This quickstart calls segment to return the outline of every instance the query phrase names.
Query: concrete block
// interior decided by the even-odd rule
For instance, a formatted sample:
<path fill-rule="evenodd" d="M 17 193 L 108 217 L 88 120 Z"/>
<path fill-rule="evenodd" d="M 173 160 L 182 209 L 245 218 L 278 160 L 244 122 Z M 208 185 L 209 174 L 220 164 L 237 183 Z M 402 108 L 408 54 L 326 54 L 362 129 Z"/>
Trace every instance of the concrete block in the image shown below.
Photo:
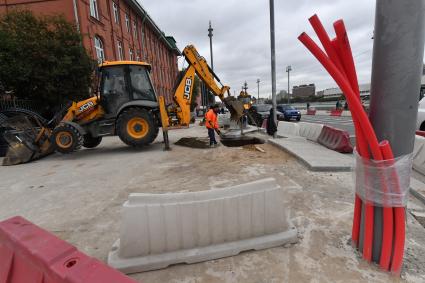
<path fill-rule="evenodd" d="M 287 122 L 283 121 L 279 121 L 278 126 L 278 133 L 279 135 L 289 137 L 294 136 L 298 136 L 300 135 L 300 131 L 298 123 Z"/>
<path fill-rule="evenodd" d="M 220 127 L 225 127 L 225 128 L 230 126 L 231 121 L 230 118 L 230 114 L 226 113 L 227 114 L 218 114 L 218 123 Z"/>
<path fill-rule="evenodd" d="M 354 161 L 352 155 L 342 154 L 322 146 L 314 142 L 304 139 L 290 137 L 292 138 L 269 139 L 268 142 L 287 152 L 295 157 L 307 166 L 310 170 L 315 171 L 351 171 L 352 166 L 354 165 Z"/>
<path fill-rule="evenodd" d="M 108 264 L 126 273 L 133 273 L 164 268 L 172 264 L 183 263 L 192 263 L 235 255 L 245 250 L 253 249 L 257 250 L 297 242 L 297 230 L 290 223 L 285 212 L 283 191 L 273 178 L 269 178 L 227 188 L 196 192 L 156 194 L 130 194 L 129 199 L 123 204 L 120 239 L 116 241 L 108 257 Z"/>
<path fill-rule="evenodd" d="M 425 175 L 425 137 L 420 136 L 416 135 L 415 140 L 413 155 L 413 168 L 420 173 Z"/>
<path fill-rule="evenodd" d="M 306 139 L 314 141 L 318 141 L 317 140 L 322 130 L 323 126 L 323 124 L 310 123 L 306 122 L 300 122 L 298 123 L 299 127 L 299 135 L 306 138 Z"/>

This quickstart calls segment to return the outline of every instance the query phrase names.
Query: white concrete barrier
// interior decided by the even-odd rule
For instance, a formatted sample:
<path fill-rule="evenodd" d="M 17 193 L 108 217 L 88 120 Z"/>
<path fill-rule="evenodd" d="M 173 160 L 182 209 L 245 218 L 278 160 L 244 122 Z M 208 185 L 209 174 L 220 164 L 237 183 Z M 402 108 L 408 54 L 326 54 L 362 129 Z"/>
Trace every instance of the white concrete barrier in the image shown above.
<path fill-rule="evenodd" d="M 300 122 L 298 123 L 299 127 L 299 135 L 306 138 L 306 139 L 311 140 L 316 142 L 322 130 L 323 126 L 323 124 L 310 123 L 306 122 Z"/>
<path fill-rule="evenodd" d="M 425 175 L 425 137 L 423 137 L 416 135 L 415 140 L 413 155 L 413 168 L 420 173 Z"/>
<path fill-rule="evenodd" d="M 236 255 L 242 251 L 253 249 L 257 250 L 297 242 L 297 230 L 291 226 L 285 212 L 283 191 L 273 178 L 269 178 L 228 188 L 196 192 L 157 194 L 130 194 L 129 199 L 123 204 L 120 238 L 114 245 L 108 256 L 108 264 L 126 273 L 131 273 L 164 268 L 172 264 L 181 263 L 194 263 L 229 256 Z"/>
<path fill-rule="evenodd" d="M 298 123 L 287 122 L 283 121 L 279 121 L 277 129 L 278 131 L 278 135 L 287 136 L 300 136 L 299 127 Z"/>

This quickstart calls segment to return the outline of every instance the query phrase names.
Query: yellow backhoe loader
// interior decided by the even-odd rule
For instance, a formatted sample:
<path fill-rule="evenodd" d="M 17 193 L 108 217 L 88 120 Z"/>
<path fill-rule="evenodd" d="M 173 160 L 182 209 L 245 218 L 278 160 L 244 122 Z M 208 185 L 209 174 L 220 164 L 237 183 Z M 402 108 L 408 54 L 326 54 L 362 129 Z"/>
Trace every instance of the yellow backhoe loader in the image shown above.
<path fill-rule="evenodd" d="M 62 153 L 70 153 L 82 147 L 93 148 L 100 144 L 103 136 L 118 135 L 123 142 L 130 146 L 139 147 L 152 143 L 158 135 L 160 126 L 163 130 L 165 147 L 169 149 L 168 136 L 168 131 L 177 128 L 188 127 L 190 122 L 190 104 L 193 91 L 195 74 L 201 79 L 212 93 L 220 98 L 231 112 L 233 119 L 238 120 L 243 114 L 243 105 L 235 98 L 229 95 L 229 87 L 224 85 L 218 86 L 217 82 L 221 84 L 219 79 L 207 64 L 205 58 L 201 57 L 193 45 L 189 45 L 183 50 L 183 54 L 189 66 L 178 83 L 173 96 L 173 103 L 166 105 L 164 97 L 156 95 L 150 76 L 151 66 L 147 63 L 135 61 L 123 61 L 105 62 L 100 65 L 97 73 L 99 86 L 92 98 L 73 103 L 62 111 L 57 113 L 50 122 L 42 124 L 37 122 L 29 123 L 22 123 L 17 128 L 12 121 L 7 124 L 10 129 L 5 135 L 6 139 L 9 143 L 9 149 L 3 161 L 3 165 L 12 165 L 26 162 L 54 151 Z"/>

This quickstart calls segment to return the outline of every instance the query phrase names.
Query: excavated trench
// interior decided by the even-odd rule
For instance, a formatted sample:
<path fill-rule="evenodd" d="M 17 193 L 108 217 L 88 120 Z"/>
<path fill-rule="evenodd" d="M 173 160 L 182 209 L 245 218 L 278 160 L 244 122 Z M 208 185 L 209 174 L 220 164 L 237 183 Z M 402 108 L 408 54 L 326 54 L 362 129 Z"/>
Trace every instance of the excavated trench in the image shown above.
<path fill-rule="evenodd" d="M 222 144 L 228 147 L 238 147 L 247 145 L 258 144 L 264 144 L 265 140 L 261 138 L 255 136 L 243 135 L 239 135 L 237 136 L 223 137 L 222 136 L 220 140 Z"/>
<path fill-rule="evenodd" d="M 265 143 L 265 139 L 256 136 L 246 135 L 230 135 L 228 136 L 224 135 L 220 137 L 220 141 L 224 146 L 231 147 L 239 147 L 247 145 L 263 144 Z M 181 146 L 193 148 L 198 148 L 202 149 L 205 148 L 209 148 L 209 138 L 191 137 L 185 137 L 178 140 L 175 144 Z"/>

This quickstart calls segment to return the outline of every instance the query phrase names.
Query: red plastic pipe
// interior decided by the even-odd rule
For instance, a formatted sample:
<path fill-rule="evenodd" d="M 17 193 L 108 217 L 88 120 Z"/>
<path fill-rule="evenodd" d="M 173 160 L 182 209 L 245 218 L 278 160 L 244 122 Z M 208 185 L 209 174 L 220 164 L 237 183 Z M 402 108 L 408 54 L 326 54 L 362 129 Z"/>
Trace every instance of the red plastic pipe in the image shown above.
<path fill-rule="evenodd" d="M 326 55 L 306 33 L 302 33 L 298 38 L 322 64 L 345 94 L 348 102 L 351 106 L 351 111 L 353 116 L 357 116 L 362 130 L 369 139 L 367 140 L 371 149 L 372 155 L 375 160 L 382 160 L 382 154 L 379 147 L 376 135 L 360 102 L 357 98 L 348 81 L 331 60 Z M 373 217 L 369 217 L 373 214 L 373 203 L 366 203 L 365 214 L 370 216 L 365 218 L 365 232 L 363 252 L 363 256 L 366 260 L 370 261 L 372 257 L 373 227 Z"/>
<path fill-rule="evenodd" d="M 341 52 L 338 47 L 336 48 L 335 40 L 333 44 L 317 15 L 313 15 L 309 20 L 324 48 L 329 58 L 339 70 L 346 80 L 348 79 L 344 70 L 343 65 L 341 62 L 343 58 L 340 57 L 338 53 Z M 366 260 L 371 261 L 372 257 L 373 234 L 374 220 L 374 209 L 372 204 L 366 203 L 365 206 L 365 223 L 364 236 L 363 255 Z M 358 200 L 355 204 L 355 216 L 353 219 L 356 225 L 354 229 L 355 235 L 355 243 L 357 243 L 360 229 L 361 209 L 360 203 Z M 364 136 L 355 113 L 353 113 L 353 121 L 356 128 L 356 136 Z M 360 156 L 367 157 L 363 155 L 367 150 L 367 146 L 365 151 L 363 148 L 361 153 L 359 150 Z M 355 97 L 359 100 L 359 93 L 357 90 Z M 350 81 L 352 86 L 357 79 Z M 358 86 L 352 90 L 358 89 Z"/>
<path fill-rule="evenodd" d="M 336 42 L 338 46 L 337 52 L 338 51 L 346 76 L 350 83 L 353 90 L 357 95 L 358 100 L 360 100 L 360 95 L 356 71 L 351 49 L 344 24 L 342 20 L 338 20 L 333 24 L 336 35 Z M 355 198 L 352 233 L 352 241 L 357 248 L 359 245 L 359 239 L 361 220 L 362 199 L 356 194 Z M 360 155 L 364 158 L 370 159 L 366 138 L 361 130 L 359 122 L 356 117 L 353 116 L 353 121 L 356 131 L 356 147 Z M 366 210 L 369 212 L 368 217 L 374 216 L 369 214 L 375 212 L 369 208 Z"/>
<path fill-rule="evenodd" d="M 340 45 L 341 58 L 348 78 L 354 91 L 359 94 L 359 90 L 357 78 L 351 48 L 349 44 L 348 38 L 344 23 L 342 20 L 339 20 L 334 23 L 334 27 L 337 38 Z M 383 222 L 382 241 L 382 245 L 380 259 L 380 265 L 383 269 L 388 270 L 391 257 L 392 246 L 393 236 L 393 212 L 392 208 L 384 207 L 383 210 Z M 382 152 L 382 146 L 391 148 L 387 141 L 380 143 L 381 150 Z M 364 136 L 359 136 L 359 143 L 365 143 Z M 364 217 L 371 217 L 369 214 Z M 355 210 L 355 217 L 357 216 Z M 353 219 L 353 225 L 355 220 Z M 353 227 L 354 230 L 354 224 Z"/>
<path fill-rule="evenodd" d="M 335 65 L 339 70 L 342 70 L 342 64 L 340 59 L 338 56 L 338 54 L 333 47 L 330 39 L 326 31 L 317 15 L 318 14 L 315 14 L 309 18 L 309 21 L 318 37 L 323 46 L 326 53 L 329 57 L 330 59 Z M 345 76 L 344 72 L 343 75 Z"/>
<path fill-rule="evenodd" d="M 351 76 L 349 80 L 343 78 L 350 76 L 350 68 L 355 75 L 354 63 L 349 55 L 353 64 L 353 70 L 345 64 L 344 66 L 348 71 L 345 72 L 335 66 L 339 63 L 333 63 L 306 33 L 302 33 L 298 38 L 322 64 L 346 95 L 347 100 L 349 104 L 353 115 L 353 120 L 358 115 L 360 127 L 369 139 L 364 138 L 369 144 L 374 160 L 393 159 L 393 155 L 390 147 L 384 147 L 386 151 L 384 158 L 381 148 L 378 144 L 377 139 L 369 120 L 361 105 L 360 100 L 355 101 L 355 91 L 357 83 L 354 86 L 354 76 Z M 405 209 L 402 207 L 398 208 L 394 208 L 395 218 L 395 238 L 393 258 L 391 266 L 391 271 L 399 273 L 401 268 L 404 250 L 405 232 Z M 338 53 L 338 56 L 334 57 L 335 62 L 345 62 L 344 58 L 341 51 L 345 48 L 335 48 L 336 44 L 331 42 L 317 16 L 315 15 L 309 20 L 319 27 L 316 32 L 320 34 L 323 41 L 331 44 L 325 44 L 327 47 L 332 46 L 334 52 Z M 365 218 L 365 237 L 364 242 L 368 241 L 372 242 L 373 238 L 373 216 L 372 219 L 372 226 L 370 231 L 366 231 L 370 224 Z M 365 258 L 371 258 L 372 254 L 372 250 L 366 247 L 363 252 Z M 356 205 L 361 207 L 361 200 L 356 199 Z M 338 20 L 335 24 L 339 28 L 341 27 Z M 348 86 L 348 84 L 353 84 L 353 90 Z M 369 209 L 373 210 L 373 205 L 369 205 Z M 332 55 L 332 50 L 328 52 Z M 348 64 L 350 64 L 350 60 L 347 60 Z M 368 208 L 366 203 L 366 213 Z M 348 36 L 346 41 L 348 44 Z M 344 33 L 346 38 L 346 31 Z M 367 238 L 369 234 L 370 239 Z M 348 50 L 351 52 L 351 48 Z"/>
<path fill-rule="evenodd" d="M 392 252 L 393 246 L 394 224 L 393 207 L 388 207 L 387 200 L 384 199 L 383 202 L 384 203 L 383 210 L 383 215 L 384 223 L 383 221 L 382 239 L 382 243 L 380 259 L 379 263 L 381 267 L 385 270 L 389 270 Z M 380 142 L 380 146 L 384 159 L 389 159 L 385 156 L 392 155 L 392 151 L 389 142 L 386 140 Z M 382 189 L 384 193 L 388 191 L 384 183 Z"/>
<path fill-rule="evenodd" d="M 404 250 L 405 236 L 405 207 L 394 207 L 394 231 L 393 252 L 391 264 L 391 272 L 398 274 L 400 273 L 403 261 Z M 384 148 L 383 153 L 385 160 L 392 160 L 395 158 L 392 151 L 390 146 Z M 397 175 L 394 176 L 394 181 L 398 182 Z"/>

